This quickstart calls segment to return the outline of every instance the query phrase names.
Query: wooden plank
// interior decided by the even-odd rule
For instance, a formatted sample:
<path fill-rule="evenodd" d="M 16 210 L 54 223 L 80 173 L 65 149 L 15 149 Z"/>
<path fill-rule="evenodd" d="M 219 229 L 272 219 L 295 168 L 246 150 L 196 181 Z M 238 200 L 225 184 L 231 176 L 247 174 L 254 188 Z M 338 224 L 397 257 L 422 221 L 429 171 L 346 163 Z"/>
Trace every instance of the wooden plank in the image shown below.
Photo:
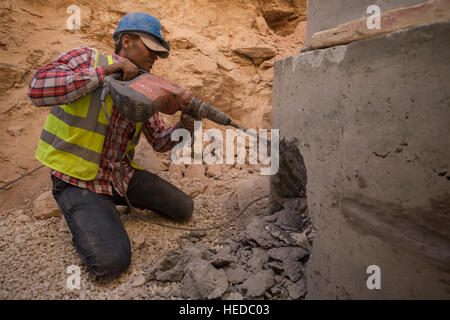
<path fill-rule="evenodd" d="M 385 34 L 419 25 L 432 23 L 450 20 L 450 0 L 431 0 L 423 4 L 405 8 L 401 8 L 386 12 L 381 14 L 381 29 L 368 29 L 367 24 L 368 17 L 355 20 L 340 25 L 334 28 L 318 32 L 312 35 L 310 47 L 313 49 L 319 49 L 339 45 L 347 44 L 352 42 Z"/>

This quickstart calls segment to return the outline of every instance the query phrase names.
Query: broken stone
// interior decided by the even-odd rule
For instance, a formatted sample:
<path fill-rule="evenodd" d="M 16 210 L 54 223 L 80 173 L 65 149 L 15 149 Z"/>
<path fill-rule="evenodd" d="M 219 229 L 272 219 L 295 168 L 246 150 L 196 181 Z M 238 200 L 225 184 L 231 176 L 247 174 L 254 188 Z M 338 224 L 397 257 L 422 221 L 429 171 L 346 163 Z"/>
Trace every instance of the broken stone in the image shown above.
<path fill-rule="evenodd" d="M 279 274 L 283 272 L 283 266 L 282 262 L 278 261 L 271 261 L 266 264 L 269 268 L 273 269 L 276 274 Z"/>
<path fill-rule="evenodd" d="M 308 255 L 308 251 L 302 248 L 298 247 L 282 247 L 280 248 L 274 248 L 269 250 L 268 254 L 271 258 L 282 261 L 284 270 L 286 274 L 291 280 L 295 282 L 295 281 L 299 280 L 302 275 L 303 265 L 299 260 Z"/>
<path fill-rule="evenodd" d="M 272 236 L 266 231 L 264 227 L 264 223 L 261 219 L 257 218 L 253 218 L 243 233 L 243 238 L 247 240 L 253 241 L 263 248 L 268 249 L 274 245 L 274 240 Z"/>
<path fill-rule="evenodd" d="M 192 179 L 196 178 L 200 180 L 204 180 L 206 179 L 205 174 L 205 169 L 203 165 L 201 164 L 190 164 L 186 169 L 184 173 L 184 177 L 191 179 Z"/>
<path fill-rule="evenodd" d="M 192 185 L 192 186 L 187 193 L 191 198 L 194 198 L 199 195 L 204 193 L 206 190 L 208 186 L 207 184 L 197 183 L 199 182 L 194 182 Z"/>
<path fill-rule="evenodd" d="M 210 164 L 212 165 L 208 165 L 206 171 L 206 176 L 212 178 L 216 177 L 217 176 L 221 176 L 222 174 L 222 168 L 223 166 L 219 164 Z"/>
<path fill-rule="evenodd" d="M 184 275 L 184 270 L 182 265 L 181 264 L 177 264 L 176 266 L 171 269 L 164 271 L 157 271 L 155 275 L 155 279 L 159 281 L 163 281 L 178 282 L 182 280 Z"/>
<path fill-rule="evenodd" d="M 210 259 L 212 259 L 211 262 L 215 267 L 220 268 L 224 267 L 228 265 L 232 262 L 234 261 L 234 260 L 233 256 L 229 253 L 229 250 L 221 250 Z"/>
<path fill-rule="evenodd" d="M 252 251 L 252 255 L 247 264 L 252 272 L 255 273 L 263 269 L 264 264 L 267 262 L 268 258 L 267 252 L 264 250 L 260 248 L 253 248 Z"/>
<path fill-rule="evenodd" d="M 289 284 L 287 288 L 289 295 L 292 299 L 298 299 L 306 295 L 307 292 L 306 281 L 304 278 L 301 278 L 301 279 L 296 282 L 297 283 Z"/>
<path fill-rule="evenodd" d="M 176 179 L 181 179 L 183 178 L 183 174 L 182 170 L 181 165 L 177 165 L 172 162 L 171 161 L 169 168 L 169 170 Z"/>
<path fill-rule="evenodd" d="M 233 284 L 236 284 L 241 283 L 247 279 L 249 275 L 242 267 L 238 266 L 234 268 L 233 269 L 229 268 L 225 270 L 226 276 L 229 282 Z"/>
<path fill-rule="evenodd" d="M 142 235 L 137 235 L 137 236 L 132 239 L 132 240 L 136 245 L 138 248 L 142 248 L 140 247 L 144 246 L 145 242 L 145 237 Z"/>
<path fill-rule="evenodd" d="M 295 240 L 291 238 L 290 233 L 289 233 L 278 228 L 274 225 L 269 225 L 264 228 L 274 237 L 282 241 L 286 244 L 292 246 L 292 245 L 296 245 L 296 241 Z"/>
<path fill-rule="evenodd" d="M 187 242 L 182 248 L 181 259 L 182 259 L 184 263 L 186 263 L 193 258 L 198 258 L 206 260 L 210 260 L 213 255 L 214 255 L 208 248 L 205 244 L 201 243 L 193 244 L 194 243 L 189 243 Z"/>
<path fill-rule="evenodd" d="M 41 194 L 34 202 L 33 214 L 35 218 L 42 219 L 47 219 L 53 217 L 61 217 L 61 212 L 55 200 L 54 199 L 51 191 L 48 191 Z"/>
<path fill-rule="evenodd" d="M 233 184 L 232 189 L 236 191 L 239 207 L 242 210 L 249 203 L 255 199 L 262 197 L 270 194 L 269 185 L 269 180 L 267 176 L 261 176 L 251 176 L 245 179 L 241 179 L 237 182 Z"/>
<path fill-rule="evenodd" d="M 302 219 L 300 213 L 294 209 L 288 208 L 286 208 L 274 214 L 276 218 L 275 226 L 276 225 L 282 229 L 290 231 L 297 231 L 303 229 L 303 224 Z"/>
<path fill-rule="evenodd" d="M 306 233 L 306 231 L 302 232 L 304 233 L 291 233 L 290 236 L 295 242 L 296 244 L 297 245 L 305 249 L 307 249 L 309 248 L 309 244 L 308 239 Z"/>
<path fill-rule="evenodd" d="M 260 270 L 257 274 L 253 275 L 244 282 L 242 286 L 245 291 L 248 298 L 257 297 L 264 295 L 264 293 L 274 285 L 274 274 L 273 270 L 269 269 L 270 270 Z"/>
<path fill-rule="evenodd" d="M 144 285 L 146 281 L 145 277 L 142 275 L 138 275 L 140 276 L 137 276 L 134 280 L 132 284 L 132 287 L 140 287 Z"/>
<path fill-rule="evenodd" d="M 255 20 L 255 25 L 257 29 L 261 35 L 265 35 L 269 32 L 269 28 L 267 24 L 265 19 L 263 17 L 258 16 Z"/>
<path fill-rule="evenodd" d="M 223 269 L 216 269 L 208 262 L 199 258 L 193 258 L 185 267 L 185 275 L 182 280 L 181 285 L 181 293 L 184 298 L 195 299 L 215 299 L 219 298 L 224 294 L 228 287 L 228 282 L 225 273 Z"/>
<path fill-rule="evenodd" d="M 233 292 L 231 293 L 227 294 L 229 295 L 224 296 L 223 300 L 243 300 L 243 298 L 241 294 L 237 292 Z"/>

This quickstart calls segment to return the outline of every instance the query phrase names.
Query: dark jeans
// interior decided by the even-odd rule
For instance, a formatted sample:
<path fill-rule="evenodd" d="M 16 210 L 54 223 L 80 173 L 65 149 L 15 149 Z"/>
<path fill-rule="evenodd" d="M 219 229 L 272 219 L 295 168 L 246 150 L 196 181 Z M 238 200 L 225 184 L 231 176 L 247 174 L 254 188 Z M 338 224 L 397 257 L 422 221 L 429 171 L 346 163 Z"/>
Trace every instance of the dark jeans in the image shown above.
<path fill-rule="evenodd" d="M 131 261 L 131 250 L 130 241 L 115 205 L 126 205 L 126 200 L 114 191 L 112 196 L 92 192 L 88 190 L 71 185 L 57 178 L 52 175 L 53 185 L 52 193 L 64 216 L 71 231 L 76 248 L 84 264 L 97 276 L 108 276 L 115 277 L 127 269 Z M 177 220 L 186 220 L 190 218 L 194 209 L 194 204 L 192 199 L 182 191 L 153 173 L 137 169 L 128 186 L 127 194 L 132 205 L 138 208 L 152 210 Z"/>

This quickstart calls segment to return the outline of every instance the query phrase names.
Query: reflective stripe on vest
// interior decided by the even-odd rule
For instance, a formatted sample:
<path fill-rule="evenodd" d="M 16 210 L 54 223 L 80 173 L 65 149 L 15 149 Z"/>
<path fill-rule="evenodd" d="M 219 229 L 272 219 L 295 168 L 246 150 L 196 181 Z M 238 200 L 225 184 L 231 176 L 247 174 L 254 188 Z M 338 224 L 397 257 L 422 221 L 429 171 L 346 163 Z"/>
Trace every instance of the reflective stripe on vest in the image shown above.
<path fill-rule="evenodd" d="M 108 125 L 108 121 L 101 107 L 100 95 L 103 88 L 99 88 L 70 104 L 53 107 L 48 117 L 41 135 L 35 156 L 43 164 L 57 171 L 82 180 L 92 180 L 97 176 L 102 154 L 103 146 Z M 131 162 L 135 146 L 139 139 L 142 123 L 137 123 L 135 135 L 126 148 Z M 107 57 L 95 51 L 95 62 L 94 67 L 107 65 L 113 63 L 112 55 Z M 105 104 L 109 118 L 110 117 L 113 103 L 111 98 L 108 94 Z M 140 168 L 132 162 L 133 167 Z"/>

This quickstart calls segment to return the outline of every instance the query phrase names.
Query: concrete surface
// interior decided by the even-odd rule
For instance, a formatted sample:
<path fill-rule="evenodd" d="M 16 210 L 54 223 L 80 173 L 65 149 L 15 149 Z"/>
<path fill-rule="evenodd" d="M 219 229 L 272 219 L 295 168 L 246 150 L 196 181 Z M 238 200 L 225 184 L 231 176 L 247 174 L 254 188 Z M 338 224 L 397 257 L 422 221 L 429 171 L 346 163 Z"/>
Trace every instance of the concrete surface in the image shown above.
<path fill-rule="evenodd" d="M 418 27 L 341 46 L 299 54 L 276 61 L 274 69 L 273 128 L 280 128 L 280 138 L 297 146 L 305 162 L 308 179 L 306 188 L 310 213 L 317 232 L 307 270 L 308 282 L 308 298 L 351 299 L 385 299 L 450 298 L 450 63 L 450 22 Z M 369 276 L 366 271 L 371 264 L 381 268 L 381 289 L 369 290 L 365 282 Z"/>
<path fill-rule="evenodd" d="M 309 47 L 309 43 L 313 33 L 335 27 L 338 25 L 357 19 L 371 16 L 367 12 L 367 8 L 371 5 L 378 5 L 383 13 L 384 12 L 398 8 L 411 6 L 426 2 L 425 0 L 329 0 L 325 1 L 321 0 L 308 0 L 307 29 L 307 35 L 306 46 Z"/>

